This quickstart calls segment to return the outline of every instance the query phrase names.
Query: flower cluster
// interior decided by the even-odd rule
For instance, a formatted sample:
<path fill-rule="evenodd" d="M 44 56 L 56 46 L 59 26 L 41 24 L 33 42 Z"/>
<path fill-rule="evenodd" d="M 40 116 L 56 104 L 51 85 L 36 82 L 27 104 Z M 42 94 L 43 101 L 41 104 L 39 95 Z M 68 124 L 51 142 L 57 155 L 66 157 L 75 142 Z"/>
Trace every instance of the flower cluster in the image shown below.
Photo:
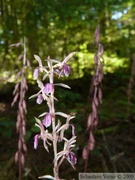
<path fill-rule="evenodd" d="M 62 112 L 56 112 L 55 109 L 54 105 L 54 101 L 57 100 L 54 96 L 55 87 L 57 86 L 61 86 L 65 88 L 70 88 L 68 85 L 61 83 L 54 84 L 54 77 L 56 74 L 60 77 L 65 76 L 67 77 L 70 73 L 70 66 L 67 64 L 68 60 L 76 54 L 76 52 L 73 52 L 68 55 L 62 62 L 52 59 L 48 58 L 46 62 L 47 62 L 47 66 L 43 66 L 42 62 L 39 56 L 35 55 L 34 56 L 36 60 L 37 60 L 39 65 L 34 71 L 33 76 L 37 81 L 39 89 L 40 89 L 39 92 L 31 96 L 30 98 L 32 98 L 36 97 L 36 103 L 41 104 L 45 100 L 48 106 L 48 112 L 43 112 L 38 118 L 34 118 L 36 119 L 36 123 L 35 125 L 40 128 L 40 133 L 35 135 L 34 140 L 34 148 L 37 149 L 38 145 L 38 141 L 40 138 L 43 142 L 44 148 L 48 151 L 49 151 L 49 147 L 52 143 L 53 144 L 54 156 L 54 179 L 60 180 L 59 179 L 59 167 L 65 158 L 66 159 L 67 159 L 72 166 L 73 168 L 77 161 L 76 155 L 72 152 L 72 150 L 75 146 L 76 139 L 75 132 L 75 128 L 73 124 L 70 124 L 70 120 L 74 118 L 76 114 L 70 113 L 72 114 L 66 114 Z M 72 138 L 68 139 L 65 137 L 65 131 L 69 128 L 71 128 L 71 137 Z M 61 141 L 64 145 L 63 150 L 59 152 L 57 152 L 57 146 Z M 60 120 L 56 117 L 61 116 L 65 118 L 65 124 L 62 124 Z M 49 78 L 49 82 L 43 83 L 46 79 L 47 77 Z M 49 127 L 52 126 L 52 132 L 49 132 L 48 126 Z M 42 122 L 39 118 L 40 118 L 43 117 L 43 118 Z"/>

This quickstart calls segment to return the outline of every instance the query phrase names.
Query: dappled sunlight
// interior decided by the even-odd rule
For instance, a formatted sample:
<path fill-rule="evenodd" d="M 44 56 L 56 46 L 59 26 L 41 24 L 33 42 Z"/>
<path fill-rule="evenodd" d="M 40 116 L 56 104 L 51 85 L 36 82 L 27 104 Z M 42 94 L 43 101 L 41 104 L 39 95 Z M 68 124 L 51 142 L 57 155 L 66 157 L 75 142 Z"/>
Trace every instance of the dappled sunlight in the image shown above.
<path fill-rule="evenodd" d="M 106 55 L 106 52 L 104 55 L 104 72 L 105 74 L 110 73 L 115 73 L 116 70 L 120 68 L 123 68 L 124 69 L 128 67 L 128 62 L 127 64 L 128 59 L 126 58 L 120 58 L 118 57 L 114 54 L 113 54 L 109 56 Z"/>
<path fill-rule="evenodd" d="M 84 76 L 86 72 L 88 74 L 93 74 L 93 65 L 94 53 L 84 52 L 78 52 L 77 55 L 78 59 L 77 63 L 76 60 L 71 62 L 73 63 L 71 65 L 73 73 L 72 74 L 72 78 L 79 78 Z M 115 73 L 116 70 L 120 68 L 124 69 L 127 68 L 128 68 L 129 64 L 126 62 L 130 61 L 126 58 L 121 58 L 116 55 L 117 54 L 111 54 L 109 57 L 105 51 L 104 56 L 104 60 L 103 58 L 104 64 L 104 74 L 111 73 Z M 77 67 L 78 65 L 78 69 L 77 71 Z"/>

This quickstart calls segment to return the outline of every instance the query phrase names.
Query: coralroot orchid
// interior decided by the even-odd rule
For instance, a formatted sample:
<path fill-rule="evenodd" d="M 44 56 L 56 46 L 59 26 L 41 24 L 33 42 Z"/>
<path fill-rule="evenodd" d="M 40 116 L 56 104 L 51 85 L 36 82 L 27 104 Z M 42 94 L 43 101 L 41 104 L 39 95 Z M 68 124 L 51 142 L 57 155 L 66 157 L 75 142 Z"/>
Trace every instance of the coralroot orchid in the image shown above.
<path fill-rule="evenodd" d="M 54 144 L 53 145 L 54 157 L 54 166 L 53 170 L 54 174 L 54 179 L 56 180 L 60 180 L 59 175 L 59 167 L 65 158 L 66 159 L 67 159 L 72 166 L 73 168 L 77 161 L 76 155 L 72 152 L 72 150 L 75 146 L 76 139 L 75 132 L 75 127 L 72 123 L 71 125 L 69 121 L 75 117 L 73 113 L 69 114 L 69 115 L 62 112 L 55 112 L 54 101 L 57 100 L 54 96 L 55 86 L 61 86 L 65 88 L 70 88 L 68 85 L 61 83 L 54 84 L 54 75 L 58 73 L 59 77 L 64 76 L 66 76 L 67 77 L 70 73 L 70 67 L 71 66 L 67 65 L 68 60 L 76 54 L 76 52 L 73 52 L 68 55 L 62 62 L 48 58 L 47 61 L 47 65 L 49 66 L 43 66 L 42 62 L 39 56 L 35 55 L 34 56 L 35 58 L 38 62 L 39 66 L 34 70 L 33 77 L 37 80 L 38 86 L 40 89 L 38 93 L 31 96 L 30 98 L 32 98 L 37 97 L 36 101 L 38 105 L 39 104 L 41 104 L 45 100 L 48 106 L 49 112 L 43 112 L 38 118 L 43 117 L 45 118 L 41 121 L 40 119 L 36 118 L 36 123 L 35 125 L 40 128 L 40 133 L 35 135 L 34 140 L 34 149 L 37 149 L 38 145 L 38 141 L 39 139 L 43 140 L 43 144 L 45 149 L 49 151 L 48 145 Z M 71 137 L 70 139 L 66 139 L 64 135 L 65 135 L 65 131 L 70 127 L 71 127 Z M 64 142 L 64 146 L 63 149 L 59 153 L 57 147 L 59 142 Z M 61 116 L 65 118 L 66 118 L 65 124 L 62 124 L 60 120 L 56 118 L 58 117 L 56 116 Z M 49 82 L 43 83 L 43 82 L 47 77 L 49 78 Z M 46 129 L 50 126 L 52 126 L 52 132 L 48 132 L 51 130 Z M 42 79 L 39 77 L 43 77 Z"/>

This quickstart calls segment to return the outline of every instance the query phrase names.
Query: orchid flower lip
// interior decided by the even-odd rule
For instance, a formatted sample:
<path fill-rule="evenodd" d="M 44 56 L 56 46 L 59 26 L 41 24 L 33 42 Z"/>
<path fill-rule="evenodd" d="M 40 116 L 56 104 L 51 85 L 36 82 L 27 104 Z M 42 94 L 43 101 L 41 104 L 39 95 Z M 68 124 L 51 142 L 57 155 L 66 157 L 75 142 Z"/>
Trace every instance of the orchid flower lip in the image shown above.
<path fill-rule="evenodd" d="M 66 64 L 64 64 L 63 67 L 63 71 L 65 76 L 68 77 L 70 73 L 70 66 Z"/>
<path fill-rule="evenodd" d="M 52 93 L 54 88 L 52 83 L 46 83 L 43 90 L 45 94 L 49 95 L 50 94 Z"/>
<path fill-rule="evenodd" d="M 39 94 L 36 101 L 38 103 L 36 104 L 41 104 L 44 99 L 43 98 L 42 94 Z"/>
<path fill-rule="evenodd" d="M 77 159 L 75 154 L 72 152 L 71 153 L 71 161 L 74 166 L 77 162 Z"/>
<path fill-rule="evenodd" d="M 52 121 L 52 115 L 49 113 L 47 113 L 44 118 L 43 123 L 43 124 L 45 127 L 49 127 L 51 125 Z"/>

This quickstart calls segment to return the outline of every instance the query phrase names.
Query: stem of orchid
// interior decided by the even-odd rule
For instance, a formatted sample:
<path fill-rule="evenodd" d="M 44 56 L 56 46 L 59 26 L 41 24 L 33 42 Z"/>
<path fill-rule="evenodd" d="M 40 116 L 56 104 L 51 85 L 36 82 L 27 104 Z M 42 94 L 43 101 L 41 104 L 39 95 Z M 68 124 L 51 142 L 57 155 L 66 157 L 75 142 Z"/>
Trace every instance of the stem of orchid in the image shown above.
<path fill-rule="evenodd" d="M 54 162 L 54 166 L 53 170 L 54 174 L 54 178 L 55 180 L 59 180 L 59 173 L 58 169 L 57 154 L 57 138 L 55 130 L 55 125 L 56 127 L 55 122 L 55 114 L 54 99 L 54 88 L 50 96 L 50 112 L 52 116 L 52 122 L 53 138 L 53 143 L 54 157 L 55 161 Z M 54 84 L 54 72 L 52 64 L 52 62 L 48 59 L 50 67 L 50 71 L 49 80 L 51 84 Z"/>

